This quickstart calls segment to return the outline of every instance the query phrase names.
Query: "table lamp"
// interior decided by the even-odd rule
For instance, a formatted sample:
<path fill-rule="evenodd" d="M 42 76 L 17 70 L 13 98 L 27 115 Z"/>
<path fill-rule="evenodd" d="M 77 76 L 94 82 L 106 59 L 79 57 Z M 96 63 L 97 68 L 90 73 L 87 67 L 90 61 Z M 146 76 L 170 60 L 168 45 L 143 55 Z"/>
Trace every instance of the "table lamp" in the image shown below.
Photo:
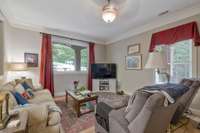
<path fill-rule="evenodd" d="M 149 55 L 147 62 L 145 66 L 146 69 L 155 69 L 158 74 L 162 74 L 166 76 L 167 80 L 167 83 L 171 82 L 170 81 L 170 75 L 166 72 L 161 72 L 160 68 L 161 69 L 167 68 L 167 64 L 165 60 L 164 61 L 164 56 L 161 52 L 155 51 L 156 52 L 151 52 Z"/>
<path fill-rule="evenodd" d="M 16 71 L 14 72 L 27 71 L 28 69 L 27 64 L 22 62 L 11 62 L 13 63 L 8 63 L 7 66 L 8 71 Z M 21 78 L 25 78 L 23 75 Z M 20 75 L 21 75 L 21 74 L 20 73 Z"/>

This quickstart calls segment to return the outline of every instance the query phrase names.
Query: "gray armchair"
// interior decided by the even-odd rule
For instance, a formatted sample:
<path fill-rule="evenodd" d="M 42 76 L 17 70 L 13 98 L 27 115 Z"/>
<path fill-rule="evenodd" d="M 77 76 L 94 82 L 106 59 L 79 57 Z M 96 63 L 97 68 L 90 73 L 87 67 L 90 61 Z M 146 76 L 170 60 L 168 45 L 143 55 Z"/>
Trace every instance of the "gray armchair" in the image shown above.
<path fill-rule="evenodd" d="M 183 112 L 187 109 L 200 85 L 200 81 L 196 80 L 185 80 L 180 83 L 189 87 L 190 88 L 188 92 L 187 92 L 174 103 L 166 107 L 162 106 L 164 105 L 163 103 L 165 99 L 163 95 L 159 94 L 148 95 L 143 92 L 140 92 L 136 93 L 136 96 L 133 103 L 133 107 L 128 113 L 125 111 L 126 107 L 116 110 L 112 110 L 109 114 L 109 132 L 112 133 L 166 133 L 166 131 L 172 119 L 175 121 L 181 116 Z M 106 133 L 108 132 L 97 123 L 96 124 L 96 128 L 95 128 L 97 133 Z M 129 115 L 127 114 L 131 111 L 133 112 Z M 173 115 L 176 114 L 175 116 Z"/>

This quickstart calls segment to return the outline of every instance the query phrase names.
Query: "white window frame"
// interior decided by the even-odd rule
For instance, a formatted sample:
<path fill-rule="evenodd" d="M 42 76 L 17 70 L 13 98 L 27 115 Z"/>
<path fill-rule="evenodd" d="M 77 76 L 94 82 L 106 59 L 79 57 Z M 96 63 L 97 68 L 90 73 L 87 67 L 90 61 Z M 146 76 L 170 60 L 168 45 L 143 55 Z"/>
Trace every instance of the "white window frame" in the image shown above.
<path fill-rule="evenodd" d="M 198 66 L 197 61 L 198 63 L 197 59 L 198 60 L 197 52 L 198 48 L 194 46 L 194 44 L 192 40 L 191 41 L 191 46 L 192 44 L 191 49 L 192 51 L 191 52 L 192 56 L 191 54 L 192 57 L 190 65 L 191 65 L 191 70 L 192 68 L 191 73 L 191 78 L 196 78 L 198 75 L 197 71 L 198 67 L 197 64 Z M 161 84 L 166 82 L 159 82 L 159 76 L 156 72 L 154 73 L 155 77 L 155 83 L 157 84 Z M 172 75 L 173 65 L 168 64 L 171 66 L 166 71 L 170 72 L 170 77 Z M 170 56 L 173 56 L 171 53 Z M 172 57 L 169 58 L 174 59 Z M 171 60 L 170 62 L 172 62 Z"/>
<path fill-rule="evenodd" d="M 61 37 L 53 36 L 52 39 L 52 45 L 56 44 L 54 43 L 61 44 L 68 46 L 71 46 L 69 45 L 74 46 L 81 46 L 86 48 L 88 52 L 88 60 L 89 58 L 89 47 L 88 43 L 74 40 L 69 39 Z M 58 71 L 54 70 L 54 74 L 56 75 L 71 74 L 86 74 L 89 72 L 87 71 L 80 71 L 82 70 L 78 71 L 74 70 L 76 71 Z"/>

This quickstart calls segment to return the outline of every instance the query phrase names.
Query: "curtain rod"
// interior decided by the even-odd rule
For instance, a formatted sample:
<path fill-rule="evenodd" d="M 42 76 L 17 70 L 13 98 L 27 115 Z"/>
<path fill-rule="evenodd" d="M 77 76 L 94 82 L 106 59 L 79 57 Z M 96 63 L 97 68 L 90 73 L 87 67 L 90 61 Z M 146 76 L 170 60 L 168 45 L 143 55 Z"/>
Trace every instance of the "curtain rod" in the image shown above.
<path fill-rule="evenodd" d="M 71 40 L 84 42 L 87 43 L 91 43 L 91 42 L 79 39 L 77 39 L 73 38 L 60 35 L 55 35 L 51 34 L 52 36 L 62 38 Z M 42 33 L 40 32 L 40 34 L 44 34 Z"/>

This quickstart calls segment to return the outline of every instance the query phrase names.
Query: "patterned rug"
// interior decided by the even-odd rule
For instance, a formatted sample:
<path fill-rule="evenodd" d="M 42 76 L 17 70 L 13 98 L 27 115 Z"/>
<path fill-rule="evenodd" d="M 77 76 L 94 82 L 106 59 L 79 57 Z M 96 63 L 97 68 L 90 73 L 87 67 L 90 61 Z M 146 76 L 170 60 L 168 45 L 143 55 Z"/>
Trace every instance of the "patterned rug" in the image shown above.
<path fill-rule="evenodd" d="M 62 116 L 62 121 L 61 119 L 62 125 L 66 133 L 80 133 L 80 132 L 90 128 L 94 127 L 95 120 L 94 113 L 85 114 L 78 118 L 76 115 L 74 110 L 72 106 L 73 100 L 71 99 L 68 100 L 68 105 L 65 101 L 65 97 L 58 97 L 54 99 L 57 104 L 61 109 L 63 113 Z"/>

